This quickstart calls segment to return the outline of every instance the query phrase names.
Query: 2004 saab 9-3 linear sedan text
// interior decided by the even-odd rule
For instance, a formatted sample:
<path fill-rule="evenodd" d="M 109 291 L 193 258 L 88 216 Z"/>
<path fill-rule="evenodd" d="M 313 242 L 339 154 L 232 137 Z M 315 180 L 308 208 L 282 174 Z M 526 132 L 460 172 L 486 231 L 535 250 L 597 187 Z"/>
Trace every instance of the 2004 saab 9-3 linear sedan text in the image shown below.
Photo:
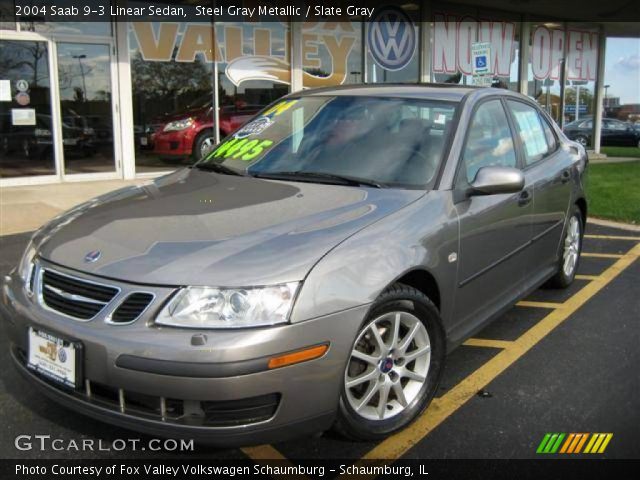
<path fill-rule="evenodd" d="M 191 437 L 224 446 L 272 441 L 333 428 L 352 439 L 375 440 L 405 427 L 425 410 L 436 390 L 449 351 L 543 282 L 565 288 L 575 277 L 587 211 L 583 182 L 587 163 L 584 147 L 567 139 L 543 110 L 526 97 L 504 90 L 432 85 L 412 86 L 391 85 L 331 88 L 289 95 L 271 106 L 214 148 L 201 162 L 138 187 L 129 187 L 91 200 L 54 219 L 34 234 L 18 268 L 4 279 L 3 303 L 16 368 L 51 398 L 101 420 L 155 434 Z"/>

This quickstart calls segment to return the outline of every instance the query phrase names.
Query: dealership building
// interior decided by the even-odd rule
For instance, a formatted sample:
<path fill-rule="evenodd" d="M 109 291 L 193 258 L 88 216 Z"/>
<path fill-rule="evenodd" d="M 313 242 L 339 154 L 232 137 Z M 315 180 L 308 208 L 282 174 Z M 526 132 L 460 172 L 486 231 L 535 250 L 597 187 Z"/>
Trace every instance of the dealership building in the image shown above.
<path fill-rule="evenodd" d="M 515 2 L 500 0 L 446 2 L 411 0 L 359 3 L 376 9 L 372 17 L 315 17 L 312 22 L 291 21 L 290 17 L 253 16 L 247 18 L 224 11 L 214 17 L 164 21 L 152 17 L 131 21 L 56 22 L 15 16 L 15 2 L 0 0 L 0 186 L 153 176 L 187 164 L 208 151 L 215 142 L 280 96 L 307 88 L 355 84 L 444 82 L 469 85 L 482 84 L 521 92 L 536 100 L 562 126 L 579 118 L 593 118 L 593 149 L 598 151 L 604 91 L 604 62 L 607 37 L 638 37 L 640 23 L 615 21 L 637 17 L 637 7 L 624 0 Z M 209 2 L 164 2 L 188 10 Z M 238 0 L 227 5 L 252 7 L 271 2 Z M 117 2 L 118 6 L 143 8 L 152 2 Z M 359 2 L 343 2 L 345 7 Z"/>

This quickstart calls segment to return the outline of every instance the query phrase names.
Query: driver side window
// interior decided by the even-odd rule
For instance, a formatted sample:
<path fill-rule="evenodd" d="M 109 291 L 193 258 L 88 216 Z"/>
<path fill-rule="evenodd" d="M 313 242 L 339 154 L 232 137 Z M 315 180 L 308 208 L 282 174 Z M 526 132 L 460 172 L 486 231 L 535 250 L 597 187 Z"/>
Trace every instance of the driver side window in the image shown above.
<path fill-rule="evenodd" d="M 490 166 L 516 167 L 516 155 L 510 127 L 504 109 L 499 99 L 483 102 L 476 110 L 470 123 L 462 159 L 462 169 L 459 177 L 466 177 L 468 183 L 473 182 L 478 170 L 483 167 Z"/>

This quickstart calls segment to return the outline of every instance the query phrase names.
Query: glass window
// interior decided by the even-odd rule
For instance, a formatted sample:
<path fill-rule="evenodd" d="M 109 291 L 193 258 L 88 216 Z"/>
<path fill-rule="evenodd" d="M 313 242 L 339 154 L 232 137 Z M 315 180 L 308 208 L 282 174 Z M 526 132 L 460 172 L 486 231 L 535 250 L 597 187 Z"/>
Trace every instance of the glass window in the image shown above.
<path fill-rule="evenodd" d="M 115 171 L 112 105 L 110 46 L 106 44 L 65 43 L 58 42 L 57 47 L 60 106 L 62 117 L 63 145 L 66 174 Z"/>
<path fill-rule="evenodd" d="M 419 62 L 419 38 L 420 8 L 417 3 L 403 2 L 394 3 L 387 0 L 383 0 L 379 2 L 369 2 L 370 7 L 378 7 L 371 21 L 366 23 L 366 34 L 367 52 L 366 63 L 368 83 L 416 83 L 420 81 Z"/>
<path fill-rule="evenodd" d="M 311 96 L 281 101 L 219 145 L 206 160 L 197 165 L 201 168 L 214 168 L 221 164 L 238 172 L 268 178 L 342 184 L 346 178 L 406 188 L 421 188 L 433 181 L 438 170 L 456 107 L 456 103 L 410 99 L 387 99 L 357 96 L 340 96 L 336 97 Z"/>
<path fill-rule="evenodd" d="M 626 131 L 627 130 L 627 126 L 628 125 L 623 122 L 615 120 L 605 120 L 607 119 L 603 120 L 604 123 L 604 127 L 609 129 L 622 131 Z"/>
<path fill-rule="evenodd" d="M 540 118 L 537 111 L 532 107 L 520 102 L 508 100 L 507 103 L 516 121 L 516 127 L 523 147 L 525 158 L 525 164 L 530 165 L 542 159 L 549 151 L 547 141 Z"/>
<path fill-rule="evenodd" d="M 567 72 L 565 87 L 565 93 L 564 124 L 581 119 L 592 118 L 595 111 L 595 83 L 597 72 L 598 44 L 598 31 L 593 29 L 593 24 L 586 23 L 584 24 L 568 24 L 565 36 L 565 40 Z M 592 135 L 588 135 L 590 142 Z"/>
<path fill-rule="evenodd" d="M 530 55 L 528 59 L 528 82 L 527 91 L 528 95 L 536 100 L 541 106 L 557 123 L 561 123 L 561 69 L 564 58 L 565 38 L 564 27 L 562 23 L 544 22 L 546 23 L 531 23 L 530 28 Z"/>
<path fill-rule="evenodd" d="M 544 116 L 540 115 L 540 117 L 549 150 L 551 152 L 555 151 L 557 146 L 557 141 L 555 135 L 551 126 L 547 120 Z"/>
<path fill-rule="evenodd" d="M 492 14 L 488 12 L 442 4 L 433 6 L 431 50 L 433 80 L 438 82 L 473 85 L 472 49 L 475 42 L 488 42 L 490 46 L 490 58 L 489 71 L 493 78 L 493 86 L 518 91 L 518 71 L 520 33 L 518 16 Z"/>
<path fill-rule="evenodd" d="M 320 18 L 316 21 L 304 22 L 302 26 L 302 46 L 303 84 L 305 88 L 316 88 L 363 82 L 362 65 L 362 24 L 357 21 L 343 21 L 337 22 L 328 18 Z"/>
<path fill-rule="evenodd" d="M 214 25 L 209 22 L 135 22 L 130 24 L 129 38 L 133 93 L 134 119 L 136 131 L 136 168 L 138 172 L 161 170 L 188 164 L 203 157 L 214 146 L 216 129 L 223 138 L 246 122 L 257 112 L 289 91 L 290 77 L 288 23 L 253 21 L 252 22 L 221 22 Z M 215 126 L 214 97 L 214 62 L 218 67 L 218 86 L 219 124 Z"/>
<path fill-rule="evenodd" d="M 55 164 L 53 147 L 50 74 L 48 68 L 48 50 L 46 42 L 32 41 L 15 41 L 1 39 L 0 44 L 0 69 L 3 80 L 8 80 L 11 100 L 0 102 L 0 178 L 23 176 L 55 175 Z"/>
<path fill-rule="evenodd" d="M 263 108 L 289 92 L 290 87 L 289 32 L 288 23 L 273 22 L 216 22 L 216 37 L 220 58 L 218 65 L 220 120 L 220 137 L 224 138 Z"/>
<path fill-rule="evenodd" d="M 134 123 L 136 146 L 136 172 L 141 173 L 148 171 L 163 170 L 190 163 L 192 151 L 197 135 L 203 132 L 213 132 L 213 74 L 214 70 L 213 27 L 210 23 L 132 22 L 129 26 L 129 40 L 132 83 Z"/>
<path fill-rule="evenodd" d="M 516 156 L 511 132 L 506 115 L 501 102 L 497 99 L 482 103 L 477 109 L 471 122 L 462 159 L 466 180 L 470 183 L 474 180 L 478 170 L 483 167 L 490 166 L 516 167 Z"/>

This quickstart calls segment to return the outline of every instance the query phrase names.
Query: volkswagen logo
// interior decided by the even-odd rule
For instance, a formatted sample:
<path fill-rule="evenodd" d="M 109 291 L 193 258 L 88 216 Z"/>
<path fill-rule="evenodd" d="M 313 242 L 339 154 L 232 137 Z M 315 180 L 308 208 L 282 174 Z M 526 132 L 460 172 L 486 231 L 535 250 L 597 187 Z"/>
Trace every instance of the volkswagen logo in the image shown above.
<path fill-rule="evenodd" d="M 97 261 L 101 256 L 101 251 L 97 250 L 95 250 L 87 253 L 84 258 L 85 263 L 93 263 Z"/>
<path fill-rule="evenodd" d="M 367 40 L 369 50 L 374 60 L 381 68 L 391 71 L 401 70 L 410 62 L 416 49 L 417 37 L 413 23 L 409 16 L 401 9 L 397 7 L 388 6 L 380 8 L 369 22 Z"/>
<path fill-rule="evenodd" d="M 61 348 L 58 351 L 58 358 L 61 363 L 65 363 L 67 359 L 67 354 L 65 349 Z"/>

